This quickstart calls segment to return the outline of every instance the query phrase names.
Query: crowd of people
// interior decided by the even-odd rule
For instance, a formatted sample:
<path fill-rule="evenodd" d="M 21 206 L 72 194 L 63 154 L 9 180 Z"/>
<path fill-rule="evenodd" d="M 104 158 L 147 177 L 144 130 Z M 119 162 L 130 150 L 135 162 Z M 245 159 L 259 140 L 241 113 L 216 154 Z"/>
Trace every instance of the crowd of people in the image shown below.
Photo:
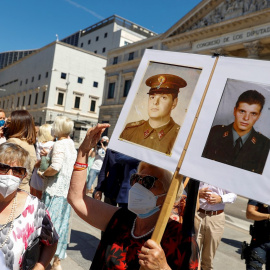
<path fill-rule="evenodd" d="M 159 245 L 151 239 L 159 214 L 169 188 L 173 173 L 155 166 L 108 149 L 109 138 L 101 135 L 109 124 L 101 124 L 89 129 L 78 150 L 70 137 L 74 124 L 72 120 L 64 116 L 57 116 L 52 124 L 44 124 L 37 128 L 30 113 L 25 110 L 13 111 L 6 119 L 4 111 L 0 111 L 0 251 L 0 269 L 44 269 L 61 270 L 61 260 L 65 258 L 68 242 L 71 207 L 86 222 L 102 231 L 101 240 L 91 265 L 91 270 L 110 269 L 157 269 L 161 270 L 178 269 L 199 269 L 208 270 L 213 269 L 213 259 L 223 233 L 225 223 L 224 208 L 226 203 L 234 203 L 236 194 L 201 182 L 198 191 L 198 196 L 193 201 L 197 204 L 195 212 L 195 223 L 190 225 L 190 232 L 195 225 L 195 235 L 185 233 L 183 222 L 186 200 L 190 193 L 177 198 L 170 218 Z M 255 220 L 255 228 L 262 230 L 264 220 L 270 221 L 269 207 L 250 200 L 247 210 L 247 218 Z M 260 254 L 260 258 L 252 256 L 247 261 L 247 270 L 256 269 L 264 263 L 268 247 L 263 237 L 259 239 L 258 234 L 252 241 L 250 249 Z M 92 187 L 97 178 L 97 186 Z"/>

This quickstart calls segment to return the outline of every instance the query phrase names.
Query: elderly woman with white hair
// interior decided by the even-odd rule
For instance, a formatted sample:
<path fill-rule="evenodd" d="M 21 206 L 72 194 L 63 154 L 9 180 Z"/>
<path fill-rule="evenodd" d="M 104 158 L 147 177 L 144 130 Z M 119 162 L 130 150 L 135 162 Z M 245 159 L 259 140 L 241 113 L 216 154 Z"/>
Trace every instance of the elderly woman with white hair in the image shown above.
<path fill-rule="evenodd" d="M 129 194 L 128 209 L 120 208 L 113 206 L 87 196 L 84 192 L 88 153 L 98 140 L 103 130 L 109 126 L 108 124 L 98 124 L 95 128 L 89 129 L 85 138 L 79 149 L 77 159 L 75 163 L 68 196 L 68 200 L 78 215 L 89 224 L 105 232 L 102 237 L 90 268 L 91 270 L 126 269 L 137 270 L 142 266 L 144 270 L 156 269 L 157 270 L 184 269 L 197 269 L 197 261 L 191 267 L 190 254 L 191 254 L 190 245 L 191 240 L 183 237 L 181 224 L 173 220 L 169 220 L 162 238 L 160 245 L 150 239 L 155 226 L 172 178 L 172 173 L 141 161 L 136 174 L 132 175 L 130 179 L 131 188 Z"/>
<path fill-rule="evenodd" d="M 67 247 L 68 241 L 69 221 L 71 208 L 67 201 L 67 196 L 69 188 L 71 176 L 77 153 L 73 142 L 69 137 L 69 135 L 72 131 L 75 123 L 70 119 L 64 116 L 57 116 L 52 126 L 52 135 L 57 138 L 49 155 L 51 157 L 50 166 L 43 172 L 39 172 L 39 174 L 44 180 L 44 184 L 45 190 L 42 199 L 51 214 L 51 218 L 60 237 L 54 259 L 52 269 L 56 270 L 61 269 L 60 260 L 65 258 L 65 254 Z"/>

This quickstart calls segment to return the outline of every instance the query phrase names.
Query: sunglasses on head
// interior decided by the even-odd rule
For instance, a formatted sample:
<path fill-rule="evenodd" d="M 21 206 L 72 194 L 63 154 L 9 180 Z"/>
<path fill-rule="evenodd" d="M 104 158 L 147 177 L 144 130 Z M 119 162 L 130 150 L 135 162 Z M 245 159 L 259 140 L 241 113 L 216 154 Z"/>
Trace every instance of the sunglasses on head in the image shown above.
<path fill-rule="evenodd" d="M 159 179 L 158 178 L 153 176 L 147 175 L 132 174 L 130 180 L 130 184 L 132 187 L 135 183 L 140 182 L 141 185 L 148 189 L 151 189 L 153 186 L 155 181 Z"/>
<path fill-rule="evenodd" d="M 22 167 L 12 167 L 6 164 L 2 163 L 0 163 L 0 174 L 3 175 L 7 174 L 10 169 L 12 170 L 12 174 L 17 177 L 22 178 L 26 175 L 26 168 Z"/>

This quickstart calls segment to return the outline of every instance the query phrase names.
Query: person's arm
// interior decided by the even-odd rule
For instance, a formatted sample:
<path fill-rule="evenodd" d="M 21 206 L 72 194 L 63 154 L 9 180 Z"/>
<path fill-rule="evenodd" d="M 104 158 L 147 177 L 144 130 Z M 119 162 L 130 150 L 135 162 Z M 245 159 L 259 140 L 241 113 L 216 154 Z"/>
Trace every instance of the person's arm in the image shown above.
<path fill-rule="evenodd" d="M 43 245 L 41 251 L 40 257 L 39 260 L 34 267 L 33 270 L 45 270 L 47 266 L 48 266 L 56 251 L 57 247 L 57 243 L 53 243 L 55 244 L 49 246 Z"/>
<path fill-rule="evenodd" d="M 256 221 L 268 220 L 269 219 L 270 221 L 270 214 L 266 213 L 262 213 L 258 212 L 258 206 L 253 205 L 249 204 L 247 206 L 246 215 L 247 219 L 250 219 Z"/>
<path fill-rule="evenodd" d="M 70 204 L 78 215 L 85 221 L 91 225 L 103 231 L 105 230 L 110 220 L 118 208 L 108 204 L 102 202 L 98 200 L 93 199 L 86 195 L 85 185 L 85 181 L 87 173 L 86 170 L 82 170 L 78 171 L 74 170 L 72 176 L 68 195 L 67 199 Z M 95 146 L 105 128 L 109 127 L 109 124 L 99 124 L 94 127 L 89 129 L 83 142 L 79 148 L 76 162 L 83 163 L 87 163 L 88 155 L 89 152 L 92 147 Z"/>
<path fill-rule="evenodd" d="M 53 152 L 52 151 L 51 165 L 46 169 L 42 175 L 43 177 L 52 176 L 56 175 L 61 169 L 65 160 L 65 152 L 63 148 L 63 145 L 59 143 L 55 143 L 52 150 Z"/>

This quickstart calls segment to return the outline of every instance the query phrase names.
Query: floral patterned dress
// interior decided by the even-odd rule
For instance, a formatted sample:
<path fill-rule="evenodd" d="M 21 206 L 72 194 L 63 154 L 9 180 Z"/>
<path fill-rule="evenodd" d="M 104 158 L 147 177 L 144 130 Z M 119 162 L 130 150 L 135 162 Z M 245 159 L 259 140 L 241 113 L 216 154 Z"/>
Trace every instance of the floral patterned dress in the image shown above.
<path fill-rule="evenodd" d="M 8 269 L 15 270 L 20 269 L 22 265 L 22 261 L 24 253 L 27 247 L 32 244 L 32 243 L 38 236 L 44 245 L 51 245 L 55 244 L 58 240 L 58 236 L 56 232 L 50 219 L 49 213 L 46 209 L 44 204 L 35 197 L 29 194 L 26 200 L 25 205 L 23 210 L 21 214 L 14 220 L 14 225 L 12 230 L 9 235 L 8 239 L 4 246 L 0 250 L 1 254 L 0 258 L 5 259 L 2 263 L 6 265 Z M 3 243 L 5 240 L 11 224 L 10 221 L 4 229 L 0 231 L 0 243 Z"/>
<path fill-rule="evenodd" d="M 131 231 L 136 215 L 126 209 L 119 209 L 114 215 L 110 221 L 102 238 L 99 245 L 90 268 L 92 270 L 137 270 L 140 268 L 138 256 L 144 243 L 151 237 L 151 234 L 148 235 L 139 239 L 134 239 L 131 235 Z M 199 253 L 197 244 L 194 237 L 184 237 L 181 224 L 173 220 L 171 220 L 167 225 L 163 237 L 161 241 L 161 245 L 165 253 L 168 265 L 174 270 L 198 270 L 198 265 Z"/>

